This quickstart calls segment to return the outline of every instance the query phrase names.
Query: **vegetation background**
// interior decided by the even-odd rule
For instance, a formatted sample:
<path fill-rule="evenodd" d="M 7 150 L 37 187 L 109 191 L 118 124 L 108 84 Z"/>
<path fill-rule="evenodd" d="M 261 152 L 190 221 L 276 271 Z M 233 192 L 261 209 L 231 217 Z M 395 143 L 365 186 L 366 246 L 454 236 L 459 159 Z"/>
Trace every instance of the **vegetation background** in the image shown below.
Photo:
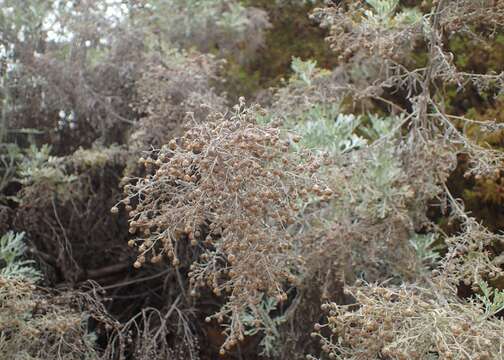
<path fill-rule="evenodd" d="M 489 0 L 0 0 L 0 359 L 398 359 L 504 359 L 504 0 Z"/>

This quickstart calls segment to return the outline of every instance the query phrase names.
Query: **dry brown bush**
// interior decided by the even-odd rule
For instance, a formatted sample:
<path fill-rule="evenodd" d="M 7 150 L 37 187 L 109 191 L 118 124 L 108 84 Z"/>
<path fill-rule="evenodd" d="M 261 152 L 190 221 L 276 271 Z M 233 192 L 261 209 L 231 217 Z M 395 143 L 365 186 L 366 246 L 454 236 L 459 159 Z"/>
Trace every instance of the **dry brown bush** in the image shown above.
<path fill-rule="evenodd" d="M 146 150 L 159 147 L 174 137 L 182 134 L 187 115 L 190 111 L 193 118 L 199 121 L 204 121 L 210 109 L 220 111 L 224 109 L 225 99 L 214 91 L 214 85 L 221 81 L 218 75 L 222 62 L 210 55 L 206 55 L 195 52 L 185 52 L 172 49 L 162 56 L 154 56 L 146 62 L 144 71 L 137 83 L 137 98 L 133 105 L 134 110 L 140 114 L 140 118 L 129 139 L 129 144 L 133 149 Z"/>
<path fill-rule="evenodd" d="M 95 346 L 95 337 L 89 332 L 88 323 L 89 314 L 86 309 L 86 302 L 84 298 L 79 299 L 79 295 L 72 293 L 49 293 L 45 290 L 39 288 L 29 281 L 10 279 L 2 277 L 0 279 L 0 351 L 2 359 L 59 359 L 63 360 L 94 359 L 98 357 Z"/>
<path fill-rule="evenodd" d="M 345 92 L 361 97 L 369 97 L 386 104 L 390 111 L 403 114 L 387 136 L 379 139 L 368 148 L 376 161 L 359 168 L 359 161 L 366 161 L 366 149 L 354 151 L 355 155 L 348 162 L 349 174 L 337 183 L 347 185 L 346 191 L 334 187 L 335 191 L 350 195 L 346 202 L 354 201 L 347 221 L 337 227 L 332 241 L 325 241 L 324 249 L 335 249 L 340 234 L 348 234 L 345 247 L 358 250 L 354 256 L 344 256 L 351 264 L 337 263 L 333 270 L 338 275 L 334 281 L 344 281 L 352 285 L 356 278 L 388 283 L 379 286 L 350 286 L 349 293 L 356 298 L 355 304 L 347 305 L 343 302 L 323 306 L 329 313 L 327 325 L 316 324 L 325 357 L 340 359 L 417 359 L 435 358 L 458 359 L 466 358 L 497 359 L 502 358 L 501 321 L 489 315 L 488 307 L 500 308 L 502 270 L 499 256 L 502 246 L 501 234 L 493 234 L 466 214 L 463 205 L 452 196 L 445 184 L 456 163 L 455 154 L 463 154 L 470 159 L 466 178 L 478 173 L 489 175 L 500 172 L 503 157 L 499 152 L 483 148 L 469 139 L 453 125 L 453 120 L 473 124 L 479 122 L 454 116 L 444 111 L 442 87 L 454 83 L 460 89 L 469 84 L 478 84 L 480 89 L 499 89 L 502 85 L 502 75 L 464 73 L 457 70 L 443 43 L 446 31 L 461 30 L 452 21 L 463 11 L 474 5 L 461 1 L 438 1 L 423 14 L 412 11 L 405 26 L 400 24 L 408 9 L 400 8 L 396 1 L 367 1 L 358 4 L 345 2 L 315 11 L 331 28 L 332 36 L 328 39 L 347 63 L 346 68 L 361 71 L 371 69 L 367 74 L 370 78 L 360 86 L 346 86 Z M 453 233 L 448 236 L 422 214 L 434 203 L 458 225 Z M 399 167 L 405 176 L 392 176 L 384 183 L 372 167 L 383 166 L 386 157 L 379 160 L 383 144 L 391 140 L 392 167 L 385 173 L 392 174 Z M 415 232 L 435 231 L 443 240 L 437 242 L 447 251 L 433 252 L 410 240 Z M 500 2 L 481 2 L 472 20 L 488 18 L 490 7 L 497 12 L 488 25 L 491 27 L 500 22 Z M 429 58 L 425 67 L 409 62 L 408 49 L 410 45 L 423 49 Z M 425 259 L 434 259 L 430 267 L 442 266 L 431 274 L 427 272 Z M 392 196 L 385 213 L 376 212 L 388 197 Z M 394 89 L 396 97 L 384 97 L 384 89 Z M 337 225 L 342 219 L 341 210 L 335 219 Z M 483 281 L 488 281 L 495 289 L 490 291 Z M 474 298 L 461 301 L 460 296 Z M 372 62 L 361 61 L 370 57 Z M 407 259 L 410 265 L 400 262 Z"/>
<path fill-rule="evenodd" d="M 246 62 L 258 48 L 267 22 L 263 13 L 223 0 L 211 1 L 206 13 L 184 7 L 189 2 L 155 1 L 151 7 L 133 3 L 129 26 L 110 28 L 96 10 L 97 1 L 82 1 L 76 18 L 65 19 L 77 35 L 68 54 L 58 44 L 42 41 L 48 47 L 37 56 L 33 51 L 36 41 L 15 40 L 23 65 L 9 73 L 2 110 L 13 127 L 36 127 L 47 132 L 38 140 L 54 142 L 59 158 L 37 150 L 19 161 L 20 178 L 8 182 L 20 187 L 14 217 L 15 228 L 27 231 L 34 256 L 51 269 L 49 281 L 76 284 L 88 278 L 98 278 L 110 296 L 112 310 L 125 324 L 99 329 L 105 358 L 198 358 L 198 335 L 204 352 L 220 340 L 220 353 L 239 357 L 247 336 L 252 347 L 260 343 L 265 357 L 300 358 L 305 350 L 317 354 L 317 340 L 322 342 L 323 357 L 353 359 L 502 358 L 502 323 L 485 306 L 500 309 L 500 291 L 490 293 L 482 284 L 502 289 L 502 235 L 492 233 L 469 216 L 444 185 L 455 166 L 457 152 L 469 157 L 467 175 L 500 173 L 503 155 L 471 141 L 453 122 L 481 124 L 445 111 L 445 85 L 494 89 L 503 84 L 502 75 L 458 72 L 444 42 L 452 31 L 472 31 L 483 22 L 485 36 L 502 24 L 502 1 L 436 1 L 412 10 L 393 0 L 338 1 L 314 12 L 330 29 L 329 41 L 344 63 L 332 72 L 317 69 L 313 62 L 293 61 L 294 75 L 284 88 L 276 90 L 270 112 L 242 103 L 227 111 L 224 95 L 213 89 L 220 79 L 220 59 L 191 50 L 169 50 L 173 45 L 211 50 Z M 445 234 L 425 213 L 433 203 L 458 226 L 452 234 Z M 235 38 L 223 22 L 210 26 L 220 10 L 239 19 Z M 328 323 L 315 326 L 321 332 L 309 341 L 307 328 L 320 319 L 320 304 L 327 301 Z M 177 3 L 184 10 L 162 25 L 158 10 Z M 129 246 L 139 251 L 134 262 L 125 246 L 127 219 L 130 233 Z M 186 21 L 190 13 L 200 15 L 185 27 L 165 26 Z M 90 146 L 99 137 L 106 146 L 76 150 L 78 144 Z M 458 21 L 465 10 L 474 11 L 465 25 Z M 100 31 L 107 32 L 110 42 L 100 44 Z M 427 57 L 426 62 L 411 56 L 414 49 Z M 141 161 L 123 168 L 143 150 Z M 124 196 L 116 189 L 123 174 Z M 85 337 L 87 329 L 80 327 L 75 338 Z M 382 285 L 359 286 L 358 279 Z M 125 147 L 110 146 L 112 142 L 125 143 Z M 138 271 L 129 273 L 131 263 Z"/>
<path fill-rule="evenodd" d="M 502 335 L 503 321 L 496 318 L 488 319 L 479 303 L 471 302 L 462 302 L 455 297 L 444 297 L 443 293 L 412 286 L 397 287 L 373 285 L 350 287 L 345 290 L 355 298 L 355 304 L 339 305 L 335 303 L 324 304 L 322 307 L 328 319 L 322 324 L 316 324 L 313 336 L 320 339 L 323 351 L 332 359 L 392 359 L 396 360 L 409 359 L 477 359 L 481 360 L 499 359 L 504 356 Z"/>
<path fill-rule="evenodd" d="M 39 145 L 51 143 L 56 154 L 69 154 L 80 146 L 89 147 L 99 137 L 107 144 L 124 142 L 125 132 L 134 119 L 134 115 L 128 105 L 134 97 L 134 83 L 140 72 L 144 48 L 143 34 L 139 31 L 130 31 L 127 26 L 120 26 L 106 18 L 100 7 L 101 1 L 87 0 L 70 9 L 60 7 L 58 12 L 53 8 L 54 1 L 48 1 L 35 7 L 23 7 L 9 1 L 5 5 L 5 10 L 12 9 L 11 17 L 5 16 L 2 25 L 4 52 L 2 60 L 7 70 L 3 75 L 2 109 L 7 128 L 15 130 L 24 129 L 37 129 L 36 141 Z M 60 34 L 49 36 L 50 31 L 36 24 L 42 23 L 54 11 L 53 21 L 73 35 L 69 40 L 59 42 L 55 39 Z M 23 140 L 23 136 L 15 136 L 17 141 Z"/>
<path fill-rule="evenodd" d="M 23 187 L 17 196 L 19 200 L 13 223 L 14 228 L 27 233 L 35 257 L 45 264 L 49 281 L 74 283 L 87 278 L 89 271 L 127 260 L 128 256 L 121 244 L 126 241 L 127 232 L 123 230 L 120 221 L 109 216 L 109 209 L 120 196 L 118 185 L 124 167 L 126 152 L 118 147 L 107 149 L 98 147 L 93 149 L 76 151 L 72 156 L 60 158 L 52 157 L 42 150 L 36 150 L 24 160 L 21 166 L 21 172 Z"/>
<path fill-rule="evenodd" d="M 317 180 L 316 174 L 322 162 L 308 152 L 292 152 L 291 143 L 299 140 L 297 135 L 282 136 L 280 130 L 274 127 L 257 125 L 258 108 L 246 108 L 242 102 L 229 114 L 214 113 L 205 124 L 195 123 L 180 139 L 173 139 L 159 151 L 139 160 L 153 170 L 151 175 L 125 187 L 128 196 L 122 202 L 130 214 L 130 233 L 138 235 L 129 244 L 138 248 L 139 256 L 134 266 L 139 268 L 149 262 L 159 263 L 166 256 L 175 267 L 179 266 L 178 249 L 187 240 L 195 247 L 203 246 L 206 250 L 192 266 L 189 275 L 192 291 L 196 297 L 200 288 L 209 286 L 217 296 L 228 294 L 227 303 L 214 317 L 222 322 L 229 317 L 230 323 L 226 333 L 228 337 L 222 349 L 231 349 L 243 337 L 245 329 L 241 316 L 248 306 L 257 319 L 257 328 L 262 324 L 256 308 L 264 296 L 276 298 L 280 302 L 288 300 L 285 286 L 296 283 L 296 270 L 302 260 L 296 249 L 302 238 L 304 224 L 307 220 L 302 215 L 307 203 L 319 198 L 328 201 L 334 193 Z M 113 212 L 120 211 L 114 206 Z"/>
<path fill-rule="evenodd" d="M 254 7 L 248 6 L 237 0 L 213 0 L 197 1 L 175 0 L 163 0 L 147 1 L 137 1 L 135 15 L 157 38 L 174 45 L 178 48 L 188 49 L 193 48 L 206 53 L 216 53 L 222 58 L 232 58 L 239 63 L 247 63 L 257 56 L 258 51 L 264 46 L 265 33 L 271 26 L 268 20 L 268 14 L 263 10 Z M 171 16 L 165 16 L 168 12 Z"/>

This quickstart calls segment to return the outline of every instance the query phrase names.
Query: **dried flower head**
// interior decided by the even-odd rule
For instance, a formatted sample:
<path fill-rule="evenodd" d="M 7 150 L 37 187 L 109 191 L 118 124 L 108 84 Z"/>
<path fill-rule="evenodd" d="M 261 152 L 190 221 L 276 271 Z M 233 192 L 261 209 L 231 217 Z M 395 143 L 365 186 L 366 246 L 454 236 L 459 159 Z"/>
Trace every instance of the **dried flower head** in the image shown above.
<path fill-rule="evenodd" d="M 242 101 L 230 114 L 214 113 L 206 123 L 196 123 L 181 137 L 151 153 L 142 163 L 153 168 L 152 173 L 126 188 L 127 196 L 123 203 L 137 204 L 130 213 L 130 233 L 136 234 L 139 254 L 135 267 L 139 267 L 150 257 L 157 260 L 161 254 L 170 259 L 173 266 L 180 265 L 176 248 L 182 240 L 206 249 L 198 262 L 192 265 L 189 275 L 192 286 L 196 288 L 209 286 L 216 296 L 229 295 L 228 303 L 216 317 L 221 318 L 230 315 L 232 319 L 227 345 L 244 333 L 243 327 L 237 319 L 238 314 L 248 307 L 254 308 L 264 295 L 283 301 L 287 299 L 286 288 L 295 277 L 297 267 L 303 261 L 294 249 L 301 240 L 304 221 L 303 210 L 310 201 L 330 199 L 333 194 L 317 177 L 317 158 L 308 151 L 293 151 L 289 138 L 276 127 L 257 125 L 256 115 L 263 110 L 256 107 L 245 107 Z"/>

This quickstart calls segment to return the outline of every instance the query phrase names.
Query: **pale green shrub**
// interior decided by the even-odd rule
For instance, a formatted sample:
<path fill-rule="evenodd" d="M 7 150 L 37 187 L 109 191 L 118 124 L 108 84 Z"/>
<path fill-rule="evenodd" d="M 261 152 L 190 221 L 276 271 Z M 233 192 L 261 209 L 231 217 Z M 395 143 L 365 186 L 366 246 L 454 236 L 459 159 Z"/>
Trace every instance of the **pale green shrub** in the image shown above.
<path fill-rule="evenodd" d="M 39 271 L 34 268 L 34 261 L 23 259 L 27 248 L 24 242 L 24 233 L 16 233 L 9 231 L 0 238 L 0 260 L 4 263 L 0 267 L 0 276 L 6 279 L 21 279 L 29 281 L 37 281 L 41 275 Z"/>

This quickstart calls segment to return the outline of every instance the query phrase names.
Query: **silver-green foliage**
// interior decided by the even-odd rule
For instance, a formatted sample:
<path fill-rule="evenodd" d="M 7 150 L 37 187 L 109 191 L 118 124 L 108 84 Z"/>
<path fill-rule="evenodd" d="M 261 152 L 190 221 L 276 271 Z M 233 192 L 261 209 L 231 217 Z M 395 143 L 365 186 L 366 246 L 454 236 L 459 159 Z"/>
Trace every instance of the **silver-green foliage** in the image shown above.
<path fill-rule="evenodd" d="M 478 299 L 483 303 L 486 318 L 490 317 L 495 315 L 504 309 L 504 291 L 494 288 L 490 287 L 486 282 L 482 281 L 479 284 L 480 290 L 481 288 L 482 295 L 477 295 Z"/>
<path fill-rule="evenodd" d="M 368 158 L 362 162 L 362 168 L 356 172 L 353 180 L 358 186 L 357 196 L 361 199 L 356 209 L 362 213 L 377 219 L 383 219 L 392 213 L 406 195 L 411 191 L 405 180 L 405 174 L 400 161 L 392 146 L 379 147 L 374 151 L 367 152 Z"/>
<path fill-rule="evenodd" d="M 438 251 L 440 246 L 436 246 L 436 242 L 438 238 L 437 234 L 433 233 L 427 234 L 419 234 L 415 233 L 410 239 L 410 244 L 414 249 L 421 263 L 427 266 L 433 265 L 440 259 L 440 255 Z"/>
<path fill-rule="evenodd" d="M 399 0 L 366 0 L 366 3 L 370 6 L 372 10 L 364 10 L 364 14 L 366 19 L 364 23 L 373 24 L 381 27 L 382 28 L 391 28 L 414 24 L 420 22 L 422 18 L 421 12 L 415 8 L 407 8 L 397 12 L 399 5 Z"/>
<path fill-rule="evenodd" d="M 23 185 L 30 185 L 45 182 L 54 185 L 69 183 L 75 180 L 77 178 L 71 175 L 67 175 L 63 164 L 63 158 L 55 157 L 50 155 L 51 149 L 49 145 L 46 144 L 39 148 L 34 145 L 27 149 L 25 157 L 18 167 L 18 174 Z"/>
<path fill-rule="evenodd" d="M 372 7 L 373 11 L 374 12 L 369 15 L 371 16 L 375 15 L 373 16 L 385 17 L 390 16 L 395 10 L 399 3 L 399 0 L 366 0 L 366 3 L 370 5 Z"/>
<path fill-rule="evenodd" d="M 0 259 L 2 264 L 0 266 L 0 277 L 22 279 L 30 281 L 36 281 L 41 278 L 41 273 L 33 267 L 35 261 L 23 259 L 23 257 L 26 251 L 26 246 L 24 242 L 24 233 L 16 233 L 9 231 L 0 238 Z"/>
<path fill-rule="evenodd" d="M 263 336 L 260 344 L 261 350 L 259 355 L 268 357 L 279 356 L 278 351 L 279 349 L 278 342 L 280 335 L 278 328 L 281 324 L 285 322 L 285 317 L 280 315 L 272 316 L 272 312 L 276 311 L 278 307 L 278 301 L 272 297 L 265 296 L 259 304 L 254 308 L 254 312 L 250 310 L 241 314 L 241 321 L 247 328 L 244 335 L 251 336 L 261 333 Z M 255 326 L 254 323 L 259 318 L 263 325 L 260 327 Z"/>
<path fill-rule="evenodd" d="M 327 151 L 332 154 L 344 153 L 366 145 L 366 140 L 354 133 L 361 121 L 361 117 L 350 114 L 341 114 L 336 106 L 315 106 L 303 115 L 305 120 L 297 125 L 295 129 L 299 134 L 303 135 L 302 144 L 304 147 L 315 150 Z"/>
<path fill-rule="evenodd" d="M 297 57 L 293 57 L 291 64 L 291 68 L 294 72 L 293 77 L 289 80 L 294 81 L 301 81 L 305 83 L 305 85 L 309 86 L 311 85 L 314 74 L 317 69 L 317 62 L 313 60 L 304 61 Z"/>

